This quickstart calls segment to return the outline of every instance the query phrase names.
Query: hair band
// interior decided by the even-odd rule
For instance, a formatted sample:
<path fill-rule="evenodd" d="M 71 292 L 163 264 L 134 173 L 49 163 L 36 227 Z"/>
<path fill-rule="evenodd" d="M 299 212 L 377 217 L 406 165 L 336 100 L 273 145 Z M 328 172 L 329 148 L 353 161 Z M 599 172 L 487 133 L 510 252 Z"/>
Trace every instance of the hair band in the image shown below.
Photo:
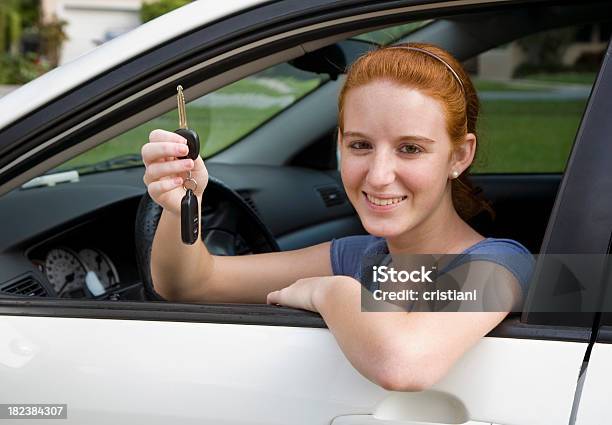
<path fill-rule="evenodd" d="M 461 87 L 462 91 L 465 92 L 464 86 L 459 76 L 453 68 L 444 60 L 440 57 L 433 53 L 425 49 L 420 48 L 416 47 L 406 46 L 390 46 L 386 48 L 393 49 L 402 49 L 415 51 L 424 53 L 433 58 L 439 61 L 445 65 L 448 70 L 452 73 L 457 81 Z"/>

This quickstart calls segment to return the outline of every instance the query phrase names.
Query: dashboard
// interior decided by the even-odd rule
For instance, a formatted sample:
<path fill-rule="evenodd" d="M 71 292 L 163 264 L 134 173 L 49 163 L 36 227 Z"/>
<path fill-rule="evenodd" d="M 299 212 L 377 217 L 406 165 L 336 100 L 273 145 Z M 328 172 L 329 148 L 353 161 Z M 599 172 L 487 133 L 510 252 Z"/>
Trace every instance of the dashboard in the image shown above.
<path fill-rule="evenodd" d="M 120 300 L 143 300 L 142 285 L 136 261 L 134 226 L 139 203 L 146 189 L 142 181 L 143 166 L 80 176 L 77 182 L 26 189 L 18 189 L 0 198 L 0 222 L 3 230 L 0 236 L 0 296 L 31 296 Z M 282 250 L 295 249 L 336 238 L 365 232 L 345 196 L 338 176 L 334 173 L 295 167 L 280 167 L 207 163 L 210 174 L 237 192 L 255 211 L 274 236 Z M 226 211 L 228 204 L 205 198 L 202 211 L 204 226 Z M 242 238 L 238 237 L 236 252 L 249 253 Z"/>
<path fill-rule="evenodd" d="M 35 266 L 42 276 L 49 296 L 65 298 L 120 299 L 138 299 L 140 295 L 140 281 L 134 258 L 134 230 L 133 225 L 137 208 L 136 197 L 124 201 L 112 204 L 98 211 L 94 217 L 85 217 L 42 239 L 37 243 L 27 246 L 23 252 L 25 257 Z"/>

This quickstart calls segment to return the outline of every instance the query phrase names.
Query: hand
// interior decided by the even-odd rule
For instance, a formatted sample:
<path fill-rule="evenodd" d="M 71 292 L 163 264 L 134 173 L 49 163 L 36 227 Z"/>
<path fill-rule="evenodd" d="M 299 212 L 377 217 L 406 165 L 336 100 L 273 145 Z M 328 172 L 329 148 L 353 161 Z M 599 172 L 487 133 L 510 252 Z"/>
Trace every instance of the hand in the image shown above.
<path fill-rule="evenodd" d="M 325 276 L 321 277 L 316 277 L 300 279 L 289 286 L 279 290 L 269 293 L 267 299 L 267 304 L 279 304 L 284 306 L 318 312 L 320 303 L 324 300 L 332 286 L 347 278 L 346 276 Z"/>
<path fill-rule="evenodd" d="M 195 161 L 188 159 L 180 160 L 176 157 L 186 156 L 188 152 L 188 147 L 184 138 L 173 132 L 158 129 L 151 132 L 149 136 L 149 142 L 143 146 L 141 153 L 146 169 L 143 180 L 152 199 L 166 210 L 179 215 L 181 200 L 185 193 L 182 186 L 184 181 L 188 176 L 188 170 L 192 172 L 191 177 L 197 181 L 197 187 L 194 193 L 200 200 L 208 181 L 208 173 L 200 155 Z"/>

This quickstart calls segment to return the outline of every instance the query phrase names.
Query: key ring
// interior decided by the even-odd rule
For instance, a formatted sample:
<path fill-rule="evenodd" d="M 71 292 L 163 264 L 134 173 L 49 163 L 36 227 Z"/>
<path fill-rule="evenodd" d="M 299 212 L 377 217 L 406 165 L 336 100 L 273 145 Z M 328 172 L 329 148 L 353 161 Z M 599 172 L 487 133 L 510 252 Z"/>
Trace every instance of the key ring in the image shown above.
<path fill-rule="evenodd" d="M 186 179 L 185 179 L 183 183 L 183 188 L 185 191 L 190 190 L 194 191 L 196 190 L 198 185 L 197 184 L 196 180 L 190 177 Z M 192 182 L 193 184 L 193 188 L 190 188 L 186 187 L 186 183 L 188 182 Z"/>
<path fill-rule="evenodd" d="M 191 172 L 190 170 L 188 178 L 184 179 L 183 186 L 184 191 L 191 190 L 195 192 L 196 188 L 197 190 L 198 185 L 196 180 L 191 177 Z M 184 184 L 188 182 L 192 182 L 194 187 L 190 189 Z"/>

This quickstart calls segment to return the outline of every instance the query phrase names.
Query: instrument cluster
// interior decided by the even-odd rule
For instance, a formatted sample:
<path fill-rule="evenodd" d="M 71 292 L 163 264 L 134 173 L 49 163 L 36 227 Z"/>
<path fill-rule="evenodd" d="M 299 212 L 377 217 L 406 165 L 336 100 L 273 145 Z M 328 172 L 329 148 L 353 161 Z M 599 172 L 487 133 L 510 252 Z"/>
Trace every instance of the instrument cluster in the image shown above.
<path fill-rule="evenodd" d="M 64 246 L 50 248 L 42 258 L 31 259 L 40 271 L 44 274 L 54 290 L 57 297 L 72 298 L 102 298 L 110 293 L 121 288 L 120 277 L 115 264 L 103 250 L 88 247 L 77 250 Z"/>

